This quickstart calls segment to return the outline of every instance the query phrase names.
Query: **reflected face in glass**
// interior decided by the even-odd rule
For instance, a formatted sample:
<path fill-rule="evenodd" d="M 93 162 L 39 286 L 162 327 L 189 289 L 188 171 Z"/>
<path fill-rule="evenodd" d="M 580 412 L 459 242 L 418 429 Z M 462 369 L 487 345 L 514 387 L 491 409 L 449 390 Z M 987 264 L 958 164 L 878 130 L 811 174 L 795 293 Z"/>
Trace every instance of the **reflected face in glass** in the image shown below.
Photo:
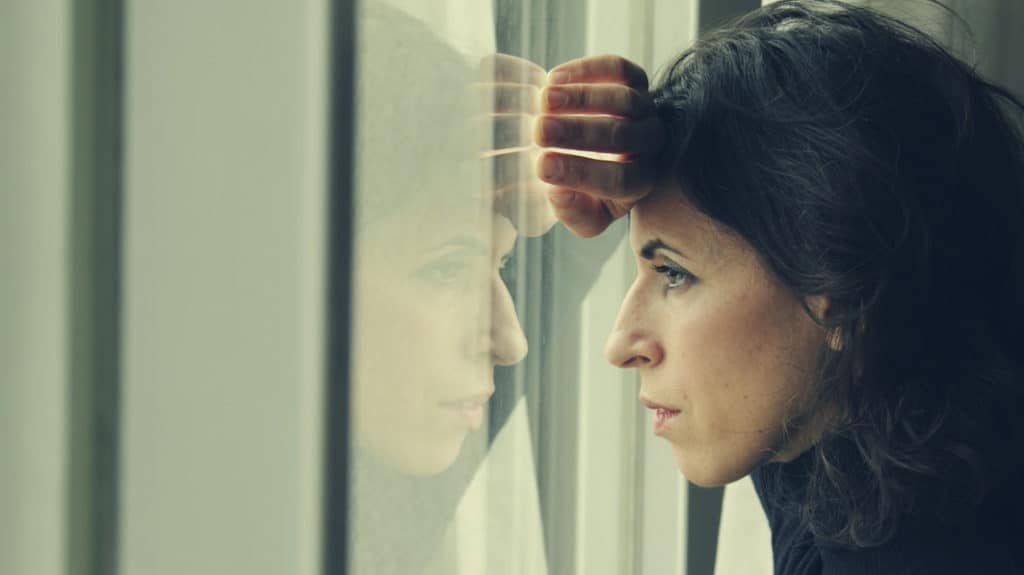
<path fill-rule="evenodd" d="M 496 364 L 514 364 L 526 355 L 526 341 L 516 317 L 513 302 L 499 274 L 516 240 L 516 230 L 504 217 L 461 218 L 453 214 L 447 219 L 429 215 L 421 218 L 403 218 L 399 225 L 379 226 L 368 231 L 358 240 L 369 246 L 357 269 L 354 414 L 356 441 L 366 453 L 407 474 L 426 475 L 443 471 L 456 459 L 468 434 L 483 426 L 487 402 L 494 391 L 493 369 Z"/>
<path fill-rule="evenodd" d="M 639 273 L 625 298 L 605 351 L 612 364 L 640 370 L 640 399 L 650 410 L 654 432 L 671 443 L 679 468 L 690 481 L 700 485 L 721 485 L 743 477 L 764 460 L 790 460 L 811 445 L 804 431 L 787 440 L 783 435 L 784 422 L 800 419 L 802 401 L 813 381 L 818 355 L 825 342 L 824 331 L 807 314 L 798 300 L 761 265 L 751 245 L 688 204 L 677 182 L 665 182 L 631 210 L 630 241 Z"/>

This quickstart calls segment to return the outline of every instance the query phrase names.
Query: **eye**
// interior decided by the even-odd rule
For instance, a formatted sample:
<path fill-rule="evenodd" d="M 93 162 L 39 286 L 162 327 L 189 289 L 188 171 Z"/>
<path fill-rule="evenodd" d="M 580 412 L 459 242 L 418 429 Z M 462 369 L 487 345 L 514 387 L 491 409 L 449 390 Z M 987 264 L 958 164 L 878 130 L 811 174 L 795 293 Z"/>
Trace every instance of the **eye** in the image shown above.
<path fill-rule="evenodd" d="M 665 277 L 667 289 L 674 289 L 682 287 L 694 282 L 696 278 L 692 273 L 680 267 L 665 265 L 655 265 L 651 267 L 655 272 Z"/>
<path fill-rule="evenodd" d="M 469 279 L 470 267 L 463 259 L 443 258 L 431 262 L 421 267 L 414 272 L 414 277 L 419 280 L 428 284 L 439 287 L 454 286 L 463 283 Z"/>

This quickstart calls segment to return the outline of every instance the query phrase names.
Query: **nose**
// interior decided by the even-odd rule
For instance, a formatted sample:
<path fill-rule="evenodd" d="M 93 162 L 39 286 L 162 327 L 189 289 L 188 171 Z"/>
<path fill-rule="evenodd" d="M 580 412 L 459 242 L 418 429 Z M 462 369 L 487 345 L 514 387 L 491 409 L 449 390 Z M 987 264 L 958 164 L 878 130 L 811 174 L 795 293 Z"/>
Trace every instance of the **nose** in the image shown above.
<path fill-rule="evenodd" d="M 511 295 L 500 277 L 496 277 L 493 281 L 493 293 L 491 309 L 491 328 L 490 335 L 492 360 L 499 365 L 512 365 L 522 360 L 527 354 L 528 344 L 519 322 Z"/>
<path fill-rule="evenodd" d="M 665 352 L 652 331 L 653 326 L 646 316 L 647 311 L 635 283 L 624 300 L 605 346 L 605 358 L 612 364 L 621 368 L 650 368 L 660 364 Z"/>

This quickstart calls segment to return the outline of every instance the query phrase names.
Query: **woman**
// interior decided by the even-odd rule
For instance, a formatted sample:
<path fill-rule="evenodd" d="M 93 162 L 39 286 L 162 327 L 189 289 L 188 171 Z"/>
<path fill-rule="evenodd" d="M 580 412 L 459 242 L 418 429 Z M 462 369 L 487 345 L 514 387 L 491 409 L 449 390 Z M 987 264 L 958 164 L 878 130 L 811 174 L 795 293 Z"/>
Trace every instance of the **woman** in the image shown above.
<path fill-rule="evenodd" d="M 751 474 L 769 519 L 776 573 L 1024 573 L 1021 536 L 1024 430 L 1024 350 L 1015 332 L 1024 322 L 1024 149 L 1014 123 L 1024 106 L 913 28 L 869 10 L 831 1 L 795 0 L 771 4 L 704 38 L 673 61 L 650 92 L 643 70 L 617 57 L 573 61 L 551 70 L 535 139 L 542 146 L 624 154 L 619 162 L 546 151 L 538 165 L 539 176 L 553 186 L 548 198 L 562 222 L 582 237 L 596 235 L 616 218 L 630 213 L 630 240 L 639 269 L 608 342 L 606 356 L 616 365 L 640 370 L 640 401 L 653 410 L 654 432 L 668 439 L 685 476 L 699 485 L 722 485 Z"/>

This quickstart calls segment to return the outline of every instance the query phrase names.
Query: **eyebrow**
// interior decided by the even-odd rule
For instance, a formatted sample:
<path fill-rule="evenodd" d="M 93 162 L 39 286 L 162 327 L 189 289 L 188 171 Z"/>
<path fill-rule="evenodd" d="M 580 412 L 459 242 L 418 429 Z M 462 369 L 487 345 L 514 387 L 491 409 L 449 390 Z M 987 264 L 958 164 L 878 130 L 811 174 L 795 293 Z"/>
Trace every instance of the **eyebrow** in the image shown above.
<path fill-rule="evenodd" d="M 459 248 L 473 252 L 479 255 L 486 255 L 490 253 L 490 247 L 480 240 L 466 235 L 460 235 L 438 244 L 424 249 L 419 252 L 425 254 L 440 251 L 446 248 Z"/>
<path fill-rule="evenodd" d="M 674 253 L 684 258 L 690 259 L 685 254 L 678 250 L 669 246 L 659 239 L 652 239 L 645 243 L 640 250 L 640 255 L 645 259 L 650 260 L 654 259 L 655 253 L 658 250 L 662 250 Z"/>

